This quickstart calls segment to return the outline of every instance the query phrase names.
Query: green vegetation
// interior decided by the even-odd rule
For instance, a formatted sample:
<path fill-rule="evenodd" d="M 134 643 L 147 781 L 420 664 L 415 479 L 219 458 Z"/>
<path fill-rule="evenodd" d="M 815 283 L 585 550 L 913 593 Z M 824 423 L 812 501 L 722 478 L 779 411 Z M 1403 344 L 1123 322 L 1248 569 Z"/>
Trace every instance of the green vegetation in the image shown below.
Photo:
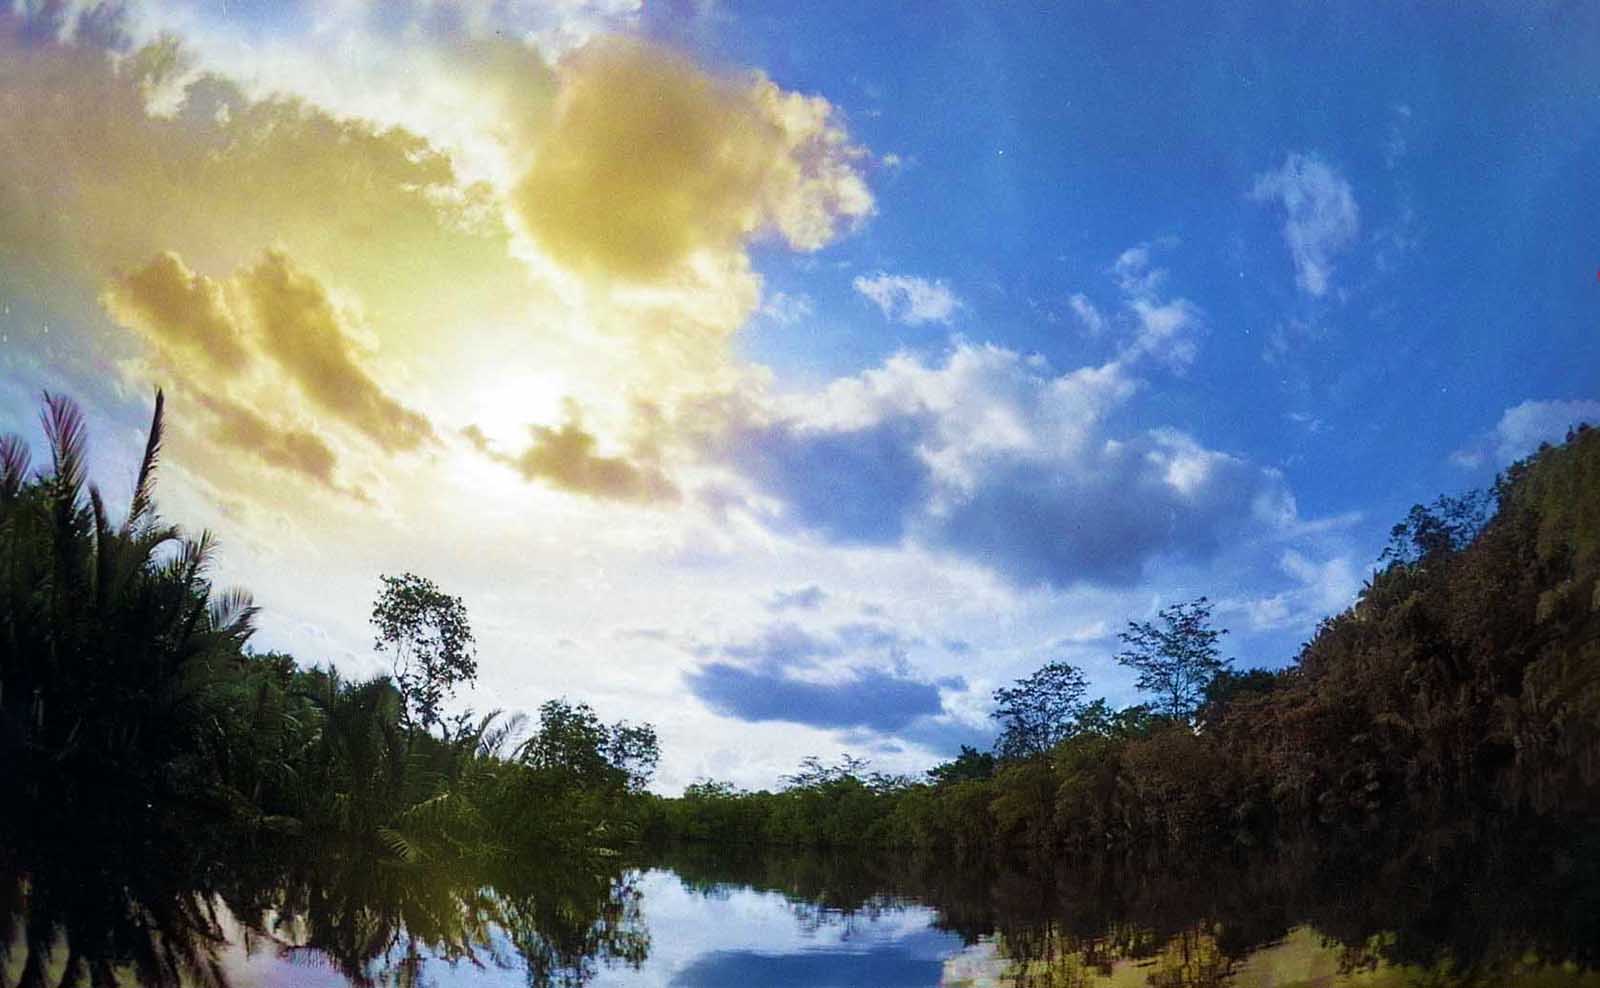
<path fill-rule="evenodd" d="M 605 722 L 586 704 L 551 699 L 535 719 L 443 711 L 477 668 L 466 604 L 414 573 L 382 578 L 371 620 L 394 674 L 361 682 L 248 647 L 255 609 L 246 593 L 214 589 L 207 576 L 211 536 L 187 537 L 158 517 L 151 492 L 162 443 L 161 396 L 126 514 L 117 522 L 86 477 L 84 422 L 69 401 L 47 396 L 43 419 L 49 460 L 35 472 L 23 440 L 0 438 L 0 905 L 0 983 L 111 986 L 127 971 L 145 985 L 219 984 L 224 915 L 289 951 L 311 950 L 331 959 L 352 983 L 416 983 L 425 953 L 482 964 L 514 951 L 533 984 L 583 980 L 598 957 L 637 965 L 650 947 L 625 857 L 653 841 L 692 875 L 695 847 L 900 847 L 946 866 L 957 857 L 991 869 L 1025 851 L 1024 882 L 1068 882 L 1059 863 L 1092 855 L 1214 862 L 1242 848 L 1338 882 L 1351 869 L 1424 861 L 1434 870 L 1410 883 L 1470 882 L 1480 866 L 1461 848 L 1494 842 L 1500 874 L 1527 872 L 1529 848 L 1558 861 L 1571 888 L 1594 888 L 1591 830 L 1600 819 L 1600 431 L 1584 429 L 1509 470 L 1490 494 L 1443 499 L 1409 512 L 1355 607 L 1326 621 L 1288 669 L 1235 671 L 1204 597 L 1127 626 L 1117 660 L 1135 670 L 1151 704 L 1118 709 L 1088 695 L 1082 672 L 1060 661 L 995 692 L 999 736 L 993 754 L 967 748 L 920 780 L 869 772 L 864 762 L 806 760 L 778 792 L 747 793 L 708 779 L 669 799 L 645 792 L 660 750 L 650 725 Z M 1037 955 L 1092 954 L 1105 925 L 1063 930 L 1054 919 L 1040 941 L 1033 924 L 1001 944 L 1028 971 Z M 1549 956 L 1567 956 L 1594 931 L 1555 927 Z M 1233 954 L 1213 928 L 1204 947 L 1224 961 Z M 1367 926 L 1340 939 L 1363 944 L 1382 929 Z M 927 900 L 940 901 L 938 867 L 931 868 Z M 1407 942 L 1379 951 L 1404 961 Z"/>
<path fill-rule="evenodd" d="M 603 725 L 587 706 L 554 699 L 541 708 L 536 729 L 519 744 L 520 719 L 441 714 L 443 700 L 476 673 L 464 604 L 418 576 L 385 577 L 373 614 L 378 644 L 394 661 L 395 676 L 352 683 L 331 669 L 301 668 L 289 656 L 248 650 L 255 607 L 242 591 L 216 591 L 205 575 L 215 544 L 207 533 L 190 539 L 159 519 L 151 496 L 163 432 L 160 395 L 126 517 L 114 523 L 98 489 L 86 483 L 83 418 L 68 400 L 47 396 L 43 420 L 50 461 L 31 474 L 29 446 L 15 436 L 0 439 L 0 793 L 0 981 L 20 930 L 20 986 L 43 985 L 47 966 L 60 965 L 59 984 L 112 984 L 116 968 L 132 968 L 142 985 L 164 985 L 214 975 L 205 945 L 220 942 L 216 901 L 245 924 L 299 929 L 352 973 L 389 955 L 404 928 L 409 946 L 456 941 L 462 930 L 510 912 L 545 920 L 518 948 L 531 969 L 553 970 L 609 942 L 623 956 L 639 948 L 628 937 L 625 887 L 584 863 L 635 838 L 641 794 L 658 755 L 649 726 Z"/>
<path fill-rule="evenodd" d="M 1600 818 L 1600 430 L 1580 428 L 1560 447 L 1546 447 L 1502 476 L 1492 493 L 1450 497 L 1414 509 L 1394 530 L 1381 565 L 1350 610 L 1325 621 L 1289 668 L 1236 671 L 1223 660 L 1206 598 L 1167 608 L 1153 622 L 1129 623 L 1118 660 L 1135 670 L 1152 703 L 1114 711 L 1104 700 L 1085 701 L 1086 681 L 1073 666 L 1056 661 L 995 694 L 1000 728 L 994 758 L 969 749 L 919 781 L 868 774 L 856 760 L 829 769 L 813 764 L 777 792 L 745 792 L 708 780 L 653 806 L 647 829 L 658 838 L 803 845 L 873 845 L 947 849 L 966 854 L 1256 846 L 1308 836 L 1333 844 L 1365 841 L 1397 827 L 1450 835 L 1493 828 L 1507 834 L 1550 826 L 1579 831 Z"/>

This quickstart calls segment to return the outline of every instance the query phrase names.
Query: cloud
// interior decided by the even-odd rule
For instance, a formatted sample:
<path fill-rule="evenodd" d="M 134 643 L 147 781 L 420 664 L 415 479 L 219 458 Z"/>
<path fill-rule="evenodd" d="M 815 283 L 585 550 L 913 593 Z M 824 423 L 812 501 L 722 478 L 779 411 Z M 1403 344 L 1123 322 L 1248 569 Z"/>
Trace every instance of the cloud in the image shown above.
<path fill-rule="evenodd" d="M 911 511 L 930 495 L 931 469 L 915 450 L 920 424 L 905 419 L 892 418 L 856 429 L 814 429 L 790 420 L 741 430 L 725 453 L 745 477 L 784 503 L 789 520 L 841 543 L 896 544 L 904 534 Z"/>
<path fill-rule="evenodd" d="M 174 414 L 171 462 L 196 468 L 220 497 L 279 500 L 283 494 L 245 466 L 252 461 L 348 491 L 353 485 L 328 481 L 344 467 L 370 467 L 370 453 L 419 450 L 433 441 L 431 421 L 384 383 L 434 340 L 441 323 L 480 319 L 502 299 L 528 300 L 526 271 L 506 250 L 508 234 L 485 189 L 460 186 L 447 157 L 413 133 L 333 116 L 321 108 L 284 96 L 251 97 L 235 82 L 199 68 L 189 47 L 168 35 L 147 45 L 108 50 L 104 31 L 28 32 L 16 19 L 0 21 L 0 145 L 0 253 L 7 255 L 6 273 L 74 331 L 60 334 L 59 346 L 167 387 L 177 409 L 194 408 L 193 428 Z M 355 300 L 378 321 L 355 320 L 340 300 Z M 282 442 L 244 442 L 268 429 Z"/>
<path fill-rule="evenodd" d="M 710 664 L 686 676 L 686 684 L 692 693 L 716 713 L 746 721 L 782 721 L 822 728 L 861 727 L 883 732 L 899 731 L 921 717 L 942 711 L 939 688 L 928 682 L 877 669 L 858 669 L 838 683 L 820 683 L 795 679 L 779 671 L 748 668 L 721 662 Z"/>
<path fill-rule="evenodd" d="M 637 450 L 635 458 L 599 454 L 599 439 L 583 427 L 575 405 L 568 403 L 568 420 L 559 427 L 531 425 L 532 442 L 519 453 L 508 454 L 498 451 L 478 425 L 468 426 L 462 433 L 479 452 L 518 471 L 526 481 L 543 482 L 557 489 L 596 498 L 642 503 L 671 502 L 679 499 L 679 491 L 656 463 L 648 448 Z"/>
<path fill-rule="evenodd" d="M 1152 264 L 1151 245 L 1146 244 L 1123 251 L 1113 265 L 1112 272 L 1124 296 L 1124 309 L 1131 317 L 1135 332 L 1123 351 L 1123 360 L 1133 360 L 1148 354 L 1180 371 L 1192 364 L 1199 350 L 1193 338 L 1202 325 L 1200 309 L 1187 298 L 1162 296 L 1161 289 L 1167 278 L 1167 271 Z"/>
<path fill-rule="evenodd" d="M 880 272 L 871 276 L 857 276 L 852 283 L 854 290 L 875 304 L 887 319 L 911 326 L 933 323 L 950 324 L 956 311 L 964 305 L 943 281 L 929 281 L 919 277 Z"/>
<path fill-rule="evenodd" d="M 1199 354 L 1196 338 L 1204 327 L 1204 317 L 1199 307 L 1187 298 L 1169 295 L 1163 290 L 1170 272 L 1154 263 L 1155 250 L 1176 247 L 1177 238 L 1166 237 L 1125 249 L 1115 259 L 1107 271 L 1121 296 L 1117 310 L 1104 311 L 1083 293 L 1074 294 L 1067 300 L 1078 320 L 1091 337 L 1105 336 L 1115 330 L 1120 340 L 1119 360 L 1130 364 L 1149 357 L 1180 373 L 1191 365 Z"/>
<path fill-rule="evenodd" d="M 767 600 L 767 609 L 778 612 L 794 609 L 805 610 L 816 610 L 829 596 L 818 586 L 814 584 L 788 591 L 777 591 Z"/>
<path fill-rule="evenodd" d="M 1075 293 L 1069 299 L 1069 304 L 1082 325 L 1093 336 L 1100 336 L 1106 332 L 1108 325 L 1107 319 L 1093 303 L 1083 293 Z"/>
<path fill-rule="evenodd" d="M 208 373 L 230 378 L 244 370 L 254 360 L 220 282 L 191 271 L 175 252 L 165 250 L 143 267 L 113 280 L 101 295 L 105 306 L 112 319 L 140 333 L 165 352 Z"/>
<path fill-rule="evenodd" d="M 958 677 L 929 680 L 915 674 L 904 657 L 903 642 L 892 630 L 845 625 L 826 635 L 811 632 L 786 621 L 766 627 L 752 638 L 713 647 L 702 645 L 694 649 L 699 655 L 717 658 L 684 676 L 690 691 L 715 712 L 746 721 L 782 721 L 822 728 L 861 728 L 882 732 L 900 731 L 919 719 L 942 713 L 941 689 L 965 689 L 965 682 Z M 863 650 L 887 650 L 891 656 L 890 668 L 858 661 L 823 662 Z"/>
<path fill-rule="evenodd" d="M 1527 400 L 1506 410 L 1493 430 L 1473 443 L 1451 454 L 1450 460 L 1463 468 L 1475 468 L 1492 461 L 1497 467 L 1504 467 L 1536 451 L 1541 443 L 1557 444 L 1564 441 L 1568 430 L 1581 423 L 1600 426 L 1600 400 Z"/>
<path fill-rule="evenodd" d="M 428 419 L 391 398 L 359 364 L 346 320 L 338 313 L 322 285 L 280 250 L 268 250 L 254 267 L 236 276 L 236 285 L 254 314 L 257 339 L 262 350 L 275 359 L 312 402 L 356 428 L 386 451 L 408 451 L 437 441 Z"/>
<path fill-rule="evenodd" d="M 1283 238 L 1291 253 L 1296 271 L 1296 283 L 1302 291 L 1314 297 L 1326 295 L 1333 272 L 1333 259 L 1354 241 L 1359 229 L 1359 211 L 1349 182 L 1314 154 L 1290 153 L 1280 168 L 1257 176 L 1250 193 L 1252 201 L 1277 203 L 1285 213 Z"/>
<path fill-rule="evenodd" d="M 198 393 L 194 396 L 195 403 L 211 417 L 209 425 L 212 438 L 222 446 L 250 452 L 268 465 L 298 474 L 332 491 L 352 496 L 361 501 L 370 501 L 368 495 L 359 488 L 343 485 L 336 477 L 338 457 L 326 441 L 313 433 L 300 428 L 279 426 L 247 407 L 214 395 Z"/>
<path fill-rule="evenodd" d="M 940 366 L 903 354 L 876 370 L 843 380 L 767 422 L 736 427 L 717 452 L 780 508 L 775 523 L 793 525 L 840 544 L 916 545 L 976 562 L 1021 585 L 1132 584 L 1157 558 L 1208 559 L 1233 537 L 1286 525 L 1296 515 L 1293 500 L 1280 474 L 1204 445 L 1181 431 L 1157 428 L 1116 437 L 1107 420 L 1140 386 L 1119 362 L 1054 375 L 1039 363 L 1004 348 L 961 343 Z"/>
<path fill-rule="evenodd" d="M 816 250 L 832 240 L 841 228 L 871 213 L 874 203 L 858 167 L 866 153 L 850 144 L 827 100 L 785 92 L 759 73 L 722 77 L 704 72 L 685 56 L 639 39 L 599 38 L 567 55 L 558 66 L 559 87 L 553 124 L 537 148 L 537 160 L 514 192 L 515 206 L 537 240 L 552 257 L 570 269 L 635 281 L 656 281 L 679 273 L 698 253 L 739 254 L 748 240 L 770 232 L 798 250 Z"/>
<path fill-rule="evenodd" d="M 1232 535 L 1243 535 L 1253 524 L 1272 523 L 1287 498 L 1279 478 L 1234 456 L 1205 449 L 1190 437 L 1176 431 L 1158 430 L 1126 440 L 1107 440 L 1073 458 L 1022 458 L 991 464 L 982 485 L 928 521 L 925 537 L 931 544 L 992 565 L 1019 584 L 1064 585 L 1078 583 L 1133 585 L 1156 558 L 1205 559 L 1215 555 Z"/>
<path fill-rule="evenodd" d="M 150 347 L 155 376 L 194 400 L 211 418 L 209 438 L 224 447 L 249 453 L 270 466 L 295 472 L 333 490 L 352 493 L 357 489 L 336 482 L 337 453 L 321 435 L 298 424 L 300 414 L 285 393 L 296 388 L 316 408 L 353 429 L 386 452 L 409 451 L 434 440 L 430 421 L 396 401 L 360 366 L 349 328 L 320 283 L 280 251 L 267 251 L 255 265 L 218 280 L 193 271 L 176 252 L 163 251 L 142 267 L 112 279 L 101 292 L 101 302 L 111 319 L 140 335 Z"/>
<path fill-rule="evenodd" d="M 1285 549 L 1278 558 L 1277 568 L 1295 582 L 1294 587 L 1267 596 L 1219 601 L 1221 611 L 1242 613 L 1250 630 L 1258 632 L 1309 628 L 1324 617 L 1341 612 L 1353 603 L 1362 581 L 1349 555 L 1334 555 L 1319 562 L 1294 549 Z"/>
<path fill-rule="evenodd" d="M 808 318 L 813 314 L 814 308 L 811 298 L 803 293 L 794 294 L 778 291 L 765 298 L 758 313 L 773 323 L 782 326 L 791 326 Z"/>

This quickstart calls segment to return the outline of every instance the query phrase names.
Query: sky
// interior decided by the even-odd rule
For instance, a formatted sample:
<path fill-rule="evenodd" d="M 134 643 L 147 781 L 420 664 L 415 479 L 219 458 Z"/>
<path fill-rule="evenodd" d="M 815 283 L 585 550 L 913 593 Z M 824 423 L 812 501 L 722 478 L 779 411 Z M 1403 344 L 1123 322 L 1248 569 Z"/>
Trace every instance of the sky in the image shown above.
<path fill-rule="evenodd" d="M 867 757 L 876 770 L 911 773 L 994 737 L 991 693 L 1054 659 L 1074 663 L 1112 703 L 1137 702 L 1132 675 L 1113 660 L 1125 625 L 1204 594 L 1238 667 L 1283 667 L 1324 618 L 1352 604 L 1396 520 L 1415 502 L 1492 484 L 1497 472 L 1600 408 L 1600 5 L 1571 3 L 758 3 L 717 0 L 174 0 L 107 5 L 0 1 L 0 427 L 39 443 L 40 392 L 73 396 L 90 420 L 93 474 L 113 504 L 129 495 L 157 386 L 165 390 L 168 436 L 157 495 L 164 518 L 220 538 L 215 584 L 249 588 L 262 608 L 255 644 L 362 677 L 385 671 L 367 623 L 380 575 L 416 571 L 465 600 L 478 639 L 480 680 L 460 705 L 525 712 L 556 696 L 659 729 L 662 792 L 707 777 L 769 787 L 807 755 Z"/>

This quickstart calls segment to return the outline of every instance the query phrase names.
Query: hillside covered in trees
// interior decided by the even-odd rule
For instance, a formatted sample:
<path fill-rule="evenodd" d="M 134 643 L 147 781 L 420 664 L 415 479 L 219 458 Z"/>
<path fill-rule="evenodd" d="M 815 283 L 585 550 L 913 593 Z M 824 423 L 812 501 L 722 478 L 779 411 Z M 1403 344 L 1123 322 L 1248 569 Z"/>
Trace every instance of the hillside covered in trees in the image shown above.
<path fill-rule="evenodd" d="M 1119 710 L 1087 699 L 1079 670 L 1055 661 L 996 695 L 1001 731 L 993 754 L 967 749 L 920 781 L 866 773 L 861 762 L 808 763 L 778 792 L 742 792 L 709 779 L 653 806 L 648 832 L 676 839 L 827 845 L 861 843 L 949 848 L 961 852 L 1097 850 L 1153 846 L 1252 846 L 1311 834 L 1329 842 L 1366 841 L 1387 827 L 1460 829 L 1581 828 L 1600 818 L 1600 430 L 1580 427 L 1560 447 L 1545 447 L 1504 474 L 1493 490 L 1416 506 L 1395 529 L 1380 564 L 1353 607 L 1325 620 L 1292 664 L 1281 670 L 1234 670 L 1221 661 L 1206 600 L 1169 607 L 1153 622 L 1129 624 L 1120 660 L 1136 669 L 1151 703 Z"/>

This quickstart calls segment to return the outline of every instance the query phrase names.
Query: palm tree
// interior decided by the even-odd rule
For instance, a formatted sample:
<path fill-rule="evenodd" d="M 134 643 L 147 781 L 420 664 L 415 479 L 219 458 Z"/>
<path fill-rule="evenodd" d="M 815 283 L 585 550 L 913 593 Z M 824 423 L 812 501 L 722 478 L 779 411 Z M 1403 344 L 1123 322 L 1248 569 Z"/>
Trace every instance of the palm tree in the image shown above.
<path fill-rule="evenodd" d="M 217 929 L 194 880 L 208 835 L 206 820 L 227 817 L 229 808 L 207 767 L 206 746 L 217 737 L 214 683 L 241 665 L 256 608 L 243 592 L 214 593 L 205 573 L 216 544 L 207 533 L 188 539 L 156 515 L 152 494 L 162 443 L 164 400 L 159 391 L 131 502 L 120 524 L 112 522 L 99 489 L 86 483 L 86 429 L 81 411 L 66 398 L 45 394 L 42 417 L 49 463 L 32 473 L 28 444 L 17 436 L 0 437 L 0 793 L 0 845 L 8 849 L 7 869 L 24 877 L 28 890 L 23 984 L 36 980 L 55 940 L 64 933 L 70 950 L 63 983 L 107 983 L 112 966 L 132 964 L 145 984 L 175 984 L 212 967 L 205 947 Z"/>

